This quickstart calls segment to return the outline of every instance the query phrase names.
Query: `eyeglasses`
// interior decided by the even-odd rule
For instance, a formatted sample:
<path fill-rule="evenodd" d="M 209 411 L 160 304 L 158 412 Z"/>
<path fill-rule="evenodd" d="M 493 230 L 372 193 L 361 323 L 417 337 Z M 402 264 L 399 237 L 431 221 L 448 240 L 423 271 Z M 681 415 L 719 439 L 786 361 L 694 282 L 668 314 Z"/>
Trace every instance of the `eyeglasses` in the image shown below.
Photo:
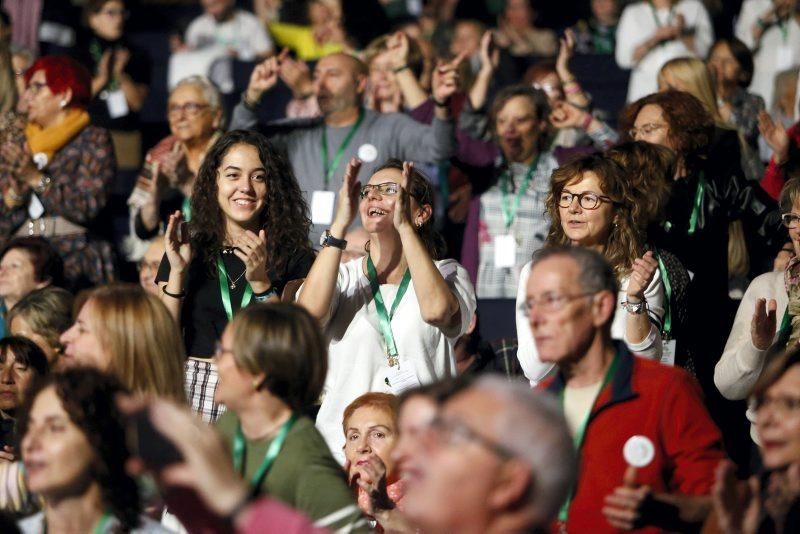
<path fill-rule="evenodd" d="M 375 184 L 368 184 L 363 186 L 360 193 L 360 198 L 363 199 L 367 197 L 370 191 L 376 190 L 381 196 L 385 195 L 392 196 L 397 194 L 399 190 L 398 184 L 394 182 L 385 182 L 387 183 Z"/>
<path fill-rule="evenodd" d="M 197 116 L 203 109 L 210 107 L 210 105 L 193 102 L 189 102 L 182 104 L 170 104 L 167 109 L 168 115 L 178 115 L 182 112 L 190 117 Z"/>
<path fill-rule="evenodd" d="M 539 297 L 529 297 L 526 301 L 526 309 L 529 313 L 534 307 L 538 307 L 544 312 L 556 312 L 562 309 L 567 303 L 577 299 L 591 296 L 595 294 L 595 292 L 586 292 L 575 295 L 561 295 L 553 293 L 546 293 Z"/>
<path fill-rule="evenodd" d="M 517 454 L 505 447 L 481 435 L 463 423 L 453 420 L 444 418 L 437 414 L 431 422 L 429 428 L 439 443 L 457 447 L 464 445 L 470 442 L 476 443 L 501 458 L 507 460 L 514 458 Z"/>
<path fill-rule="evenodd" d="M 160 261 L 153 261 L 149 262 L 142 260 L 136 263 L 137 268 L 140 272 L 145 270 L 152 271 L 157 271 L 160 266 Z"/>
<path fill-rule="evenodd" d="M 663 123 L 647 123 L 638 128 L 634 127 L 628 130 L 628 135 L 633 139 L 637 139 L 638 136 L 643 135 L 649 135 L 657 130 L 665 128 L 667 125 Z"/>
<path fill-rule="evenodd" d="M 793 397 L 785 395 L 778 395 L 776 396 L 765 396 L 756 400 L 756 410 L 758 411 L 769 408 L 773 409 L 776 415 L 783 416 L 788 415 L 793 412 L 800 410 L 800 397 Z"/>
<path fill-rule="evenodd" d="M 798 223 L 800 223 L 800 216 L 793 213 L 785 213 L 781 215 L 781 219 L 783 224 L 786 228 L 793 229 L 798 227 Z"/>
<path fill-rule="evenodd" d="M 573 199 L 577 198 L 580 206 L 584 209 L 590 210 L 597 209 L 602 202 L 615 203 L 610 197 L 590 192 L 583 192 L 579 194 L 575 194 L 564 190 L 559 197 L 559 206 L 563 208 L 569 208 L 572 204 Z"/>
<path fill-rule="evenodd" d="M 34 95 L 38 94 L 41 90 L 48 87 L 47 83 L 39 82 L 29 82 L 28 86 L 27 86 L 26 90 Z"/>

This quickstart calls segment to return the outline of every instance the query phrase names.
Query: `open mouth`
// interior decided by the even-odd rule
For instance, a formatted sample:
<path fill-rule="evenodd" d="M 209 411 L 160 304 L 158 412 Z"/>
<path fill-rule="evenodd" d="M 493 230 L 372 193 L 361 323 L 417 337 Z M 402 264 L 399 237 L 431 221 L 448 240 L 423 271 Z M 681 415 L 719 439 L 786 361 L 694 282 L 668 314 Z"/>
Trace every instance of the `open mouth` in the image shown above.
<path fill-rule="evenodd" d="M 386 215 L 387 213 L 386 211 L 379 208 L 370 208 L 368 212 L 368 216 L 371 217 L 378 217 Z"/>
<path fill-rule="evenodd" d="M 248 207 L 252 206 L 255 202 L 255 200 L 249 199 L 236 199 L 232 202 L 239 206 Z"/>

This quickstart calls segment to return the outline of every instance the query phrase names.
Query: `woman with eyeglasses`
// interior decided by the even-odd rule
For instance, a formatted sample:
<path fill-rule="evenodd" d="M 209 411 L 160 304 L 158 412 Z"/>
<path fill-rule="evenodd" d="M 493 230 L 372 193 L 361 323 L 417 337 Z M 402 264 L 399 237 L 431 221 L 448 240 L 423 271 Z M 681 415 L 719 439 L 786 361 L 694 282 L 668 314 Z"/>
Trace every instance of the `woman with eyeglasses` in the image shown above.
<path fill-rule="evenodd" d="M 108 131 L 92 125 L 87 109 L 91 98 L 91 77 L 86 69 L 67 56 L 46 56 L 36 61 L 25 73 L 27 88 L 24 98 L 28 107 L 27 123 L 23 129 L 4 133 L 4 142 L 0 147 L 0 189 L 3 198 L 0 204 L 0 240 L 5 241 L 12 237 L 37 235 L 47 238 L 63 258 L 68 287 L 75 289 L 115 280 L 115 267 L 111 244 L 103 238 L 106 229 L 101 228 L 97 219 L 109 196 L 116 165 L 114 151 Z"/>
<path fill-rule="evenodd" d="M 746 399 L 766 366 L 768 349 L 776 344 L 782 347 L 795 346 L 800 338 L 800 240 L 800 179 L 794 178 L 785 183 L 779 201 L 783 225 L 787 228 L 794 255 L 784 270 L 767 272 L 755 278 L 750 284 L 741 301 L 723 353 L 715 368 L 714 381 L 720 392 L 730 400 Z M 750 434 L 755 443 L 759 443 L 755 426 L 756 414 L 752 406 L 746 412 L 751 424 Z"/>
<path fill-rule="evenodd" d="M 360 162 L 353 159 L 349 164 L 339 192 L 337 213 L 330 229 L 323 235 L 322 248 L 307 277 L 297 301 L 323 323 L 329 340 L 329 369 L 317 425 L 337 458 L 344 463 L 341 423 L 345 407 L 362 394 L 372 391 L 399 394 L 408 389 L 456 374 L 453 347 L 457 339 L 466 331 L 476 307 L 474 292 L 465 269 L 453 260 L 441 260 L 441 238 L 433 229 L 433 187 L 410 163 L 390 160 L 380 167 L 363 187 L 357 180 Z M 340 258 L 346 243 L 343 238 L 358 212 L 369 238 L 366 256 L 340 265 Z"/>
<path fill-rule="evenodd" d="M 551 180 L 551 191 L 546 204 L 552 220 L 546 246 L 570 244 L 594 249 L 603 254 L 615 271 L 620 282 L 619 302 L 611 327 L 612 338 L 624 340 L 631 352 L 655 359 L 662 357 L 661 327 L 664 316 L 664 290 L 658 270 L 658 263 L 652 252 L 645 252 L 643 232 L 633 217 L 633 208 L 639 200 L 639 193 L 631 187 L 622 167 L 608 156 L 590 155 L 562 166 L 553 173 Z M 528 379 L 537 384 L 553 367 L 540 362 L 528 322 L 525 305 L 527 284 L 530 273 L 530 262 L 522 270 L 517 298 L 517 312 L 518 358 Z"/>
<path fill-rule="evenodd" d="M 286 159 L 259 133 L 236 129 L 223 135 L 210 149 L 200 167 L 191 198 L 192 220 L 185 226 L 183 213 L 177 210 L 170 215 L 164 237 L 166 252 L 156 277 L 162 300 L 181 329 L 189 359 L 186 367 L 188 391 L 192 406 L 208 420 L 215 420 L 222 412 L 213 402 L 217 372 L 211 360 L 216 342 L 236 312 L 250 303 L 278 301 L 287 282 L 304 278 L 314 258 L 308 238 L 310 222 L 300 188 Z"/>
<path fill-rule="evenodd" d="M 784 351 L 782 347 L 777 354 L 771 350 L 772 358 L 753 387 L 750 396 L 754 417 L 755 437 L 761 445 L 758 456 L 762 465 L 749 480 L 739 482 L 736 477 L 736 467 L 732 462 L 724 461 L 716 471 L 716 483 L 712 491 L 713 513 L 708 523 L 717 523 L 719 532 L 760 533 L 764 532 L 791 533 L 800 531 L 800 394 L 800 352 L 796 345 Z"/>
<path fill-rule="evenodd" d="M 171 133 L 147 153 L 136 186 L 128 200 L 130 212 L 130 233 L 125 245 L 128 260 L 139 261 L 147 247 L 147 241 L 162 233 L 170 214 L 180 209 L 186 221 L 191 219 L 190 199 L 199 169 L 208 151 L 222 133 L 223 121 L 222 98 L 216 87 L 204 76 L 191 76 L 180 81 L 171 91 L 167 105 L 167 117 Z"/>

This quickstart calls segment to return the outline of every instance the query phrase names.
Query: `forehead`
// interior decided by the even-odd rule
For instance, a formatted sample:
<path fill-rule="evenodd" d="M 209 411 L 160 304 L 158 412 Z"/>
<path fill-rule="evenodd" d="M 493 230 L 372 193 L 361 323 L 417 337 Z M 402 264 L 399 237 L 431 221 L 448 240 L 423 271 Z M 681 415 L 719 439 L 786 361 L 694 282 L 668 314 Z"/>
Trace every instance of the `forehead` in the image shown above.
<path fill-rule="evenodd" d="M 800 391 L 800 364 L 795 364 L 790 367 L 768 390 L 768 393 L 773 394 L 784 394 L 797 395 L 797 392 Z"/>
<path fill-rule="evenodd" d="M 205 99 L 202 90 L 197 85 L 191 84 L 186 84 L 178 87 L 173 91 L 169 98 L 170 102 L 185 101 L 199 101 L 205 103 Z"/>
<path fill-rule="evenodd" d="M 43 69 L 38 69 L 31 75 L 30 80 L 33 81 L 42 82 L 46 82 L 46 77 L 45 70 Z"/>
<path fill-rule="evenodd" d="M 67 416 L 60 399 L 56 393 L 54 386 L 49 386 L 39 392 L 34 401 L 31 408 L 31 418 L 42 418 L 50 416 Z"/>
<path fill-rule="evenodd" d="M 570 188 L 571 192 L 581 192 L 586 191 L 603 192 L 602 190 L 600 178 L 593 171 L 586 171 L 583 173 L 576 176 L 567 183 L 567 188 Z"/>
<path fill-rule="evenodd" d="M 355 60 L 352 58 L 344 54 L 331 54 L 333 55 L 326 56 L 319 60 L 314 71 L 321 72 L 339 71 L 352 73 L 356 70 Z"/>
<path fill-rule="evenodd" d="M 402 176 L 402 172 L 398 169 L 391 168 L 387 168 L 379 171 L 373 174 L 368 183 L 373 184 L 377 184 L 389 182 L 399 182 Z"/>
<path fill-rule="evenodd" d="M 8 250 L 2 258 L 2 261 L 20 261 L 24 263 L 32 263 L 32 257 L 30 253 L 23 249 L 19 248 L 13 248 Z"/>
<path fill-rule="evenodd" d="M 390 428 L 394 428 L 394 420 L 388 408 L 376 405 L 366 405 L 355 410 L 347 421 L 347 426 L 352 427 L 382 425 Z"/>
<path fill-rule="evenodd" d="M 652 122 L 657 122 L 663 118 L 663 112 L 660 106 L 652 104 L 648 104 L 641 109 L 637 115 L 636 120 L 636 124 L 644 124 Z"/>
<path fill-rule="evenodd" d="M 243 143 L 238 143 L 229 148 L 223 157 L 221 167 L 224 168 L 230 165 L 242 168 L 259 167 L 263 167 L 258 150 L 255 146 Z"/>
<path fill-rule="evenodd" d="M 531 271 L 528 283 L 527 295 L 538 295 L 547 292 L 561 292 L 578 285 L 578 267 L 574 260 L 565 256 L 554 256 L 541 261 L 534 266 Z"/>
<path fill-rule="evenodd" d="M 515 117 L 533 115 L 533 108 L 532 104 L 528 98 L 523 96 L 514 96 L 503 105 L 498 114 L 500 116 L 511 116 Z"/>

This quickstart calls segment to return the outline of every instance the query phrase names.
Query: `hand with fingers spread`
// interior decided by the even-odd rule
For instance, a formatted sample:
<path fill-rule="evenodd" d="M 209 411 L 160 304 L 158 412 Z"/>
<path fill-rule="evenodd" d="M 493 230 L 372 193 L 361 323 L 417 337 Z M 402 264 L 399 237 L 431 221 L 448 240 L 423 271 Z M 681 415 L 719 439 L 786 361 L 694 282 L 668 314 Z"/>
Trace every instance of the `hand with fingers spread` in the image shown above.
<path fill-rule="evenodd" d="M 639 486 L 636 482 L 636 468 L 629 466 L 625 473 L 622 486 L 618 487 L 610 494 L 605 497 L 602 513 L 613 527 L 623 530 L 632 530 L 639 527 L 642 523 L 642 509 L 647 499 L 652 497 L 652 490 L 647 486 Z"/>
<path fill-rule="evenodd" d="M 773 151 L 773 157 L 776 164 L 780 165 L 786 162 L 788 159 L 790 144 L 790 140 L 786 130 L 781 122 L 775 122 L 769 114 L 765 111 L 761 111 L 758 116 L 758 128 L 761 135 Z"/>
<path fill-rule="evenodd" d="M 735 474 L 736 469 L 732 462 L 726 460 L 719 463 L 715 473 L 715 480 L 711 493 L 712 504 L 719 530 L 726 533 L 754 534 L 757 530 L 761 512 L 759 482 L 757 477 L 753 477 L 745 483 L 738 483 Z"/>
<path fill-rule="evenodd" d="M 756 302 L 754 312 L 751 323 L 751 339 L 754 346 L 760 350 L 765 350 L 769 348 L 773 342 L 776 331 L 777 321 L 776 315 L 777 303 L 775 299 L 769 299 L 759 298 Z"/>
<path fill-rule="evenodd" d="M 560 39 L 560 45 L 556 62 L 556 70 L 562 81 L 571 76 L 569 69 L 569 62 L 574 54 L 576 38 L 573 29 L 566 29 L 563 36 Z"/>
<path fill-rule="evenodd" d="M 280 68 L 281 62 L 288 56 L 288 49 L 283 49 L 279 55 L 268 58 L 256 66 L 252 73 L 246 90 L 245 97 L 248 103 L 255 104 L 259 102 L 264 93 L 274 87 L 278 80 L 280 73 Z"/>
<path fill-rule="evenodd" d="M 453 60 L 447 63 L 439 59 L 433 74 L 433 97 L 436 102 L 443 103 L 447 103 L 452 96 L 459 88 L 459 80 L 458 67 L 465 58 L 465 54 L 462 53 Z"/>
<path fill-rule="evenodd" d="M 171 271 L 185 273 L 192 258 L 192 251 L 190 243 L 180 241 L 179 230 L 180 225 L 183 221 L 183 217 L 181 211 L 175 211 L 169 218 L 164 236 L 165 250 Z"/>
<path fill-rule="evenodd" d="M 394 206 L 393 215 L 393 224 L 396 229 L 400 231 L 412 225 L 411 205 L 409 193 L 407 188 L 410 181 L 410 176 L 413 169 L 413 162 L 403 162 L 403 168 Z"/>
<path fill-rule="evenodd" d="M 652 281 L 658 268 L 658 263 L 654 256 L 652 251 L 648 251 L 642 257 L 635 260 L 632 268 L 626 294 L 628 301 L 632 303 L 636 303 L 644 300 L 644 295 L 647 288 Z"/>
<path fill-rule="evenodd" d="M 271 283 L 267 271 L 266 231 L 262 228 L 257 234 L 248 230 L 239 236 L 234 243 L 234 254 L 245 264 L 245 278 L 251 286 L 255 293 L 262 293 L 270 288 Z"/>
<path fill-rule="evenodd" d="M 331 234 L 336 238 L 343 239 L 348 229 L 354 220 L 358 210 L 360 200 L 361 184 L 357 179 L 362 163 L 359 159 L 354 158 L 348 163 L 338 195 L 338 204 L 331 228 Z"/>

